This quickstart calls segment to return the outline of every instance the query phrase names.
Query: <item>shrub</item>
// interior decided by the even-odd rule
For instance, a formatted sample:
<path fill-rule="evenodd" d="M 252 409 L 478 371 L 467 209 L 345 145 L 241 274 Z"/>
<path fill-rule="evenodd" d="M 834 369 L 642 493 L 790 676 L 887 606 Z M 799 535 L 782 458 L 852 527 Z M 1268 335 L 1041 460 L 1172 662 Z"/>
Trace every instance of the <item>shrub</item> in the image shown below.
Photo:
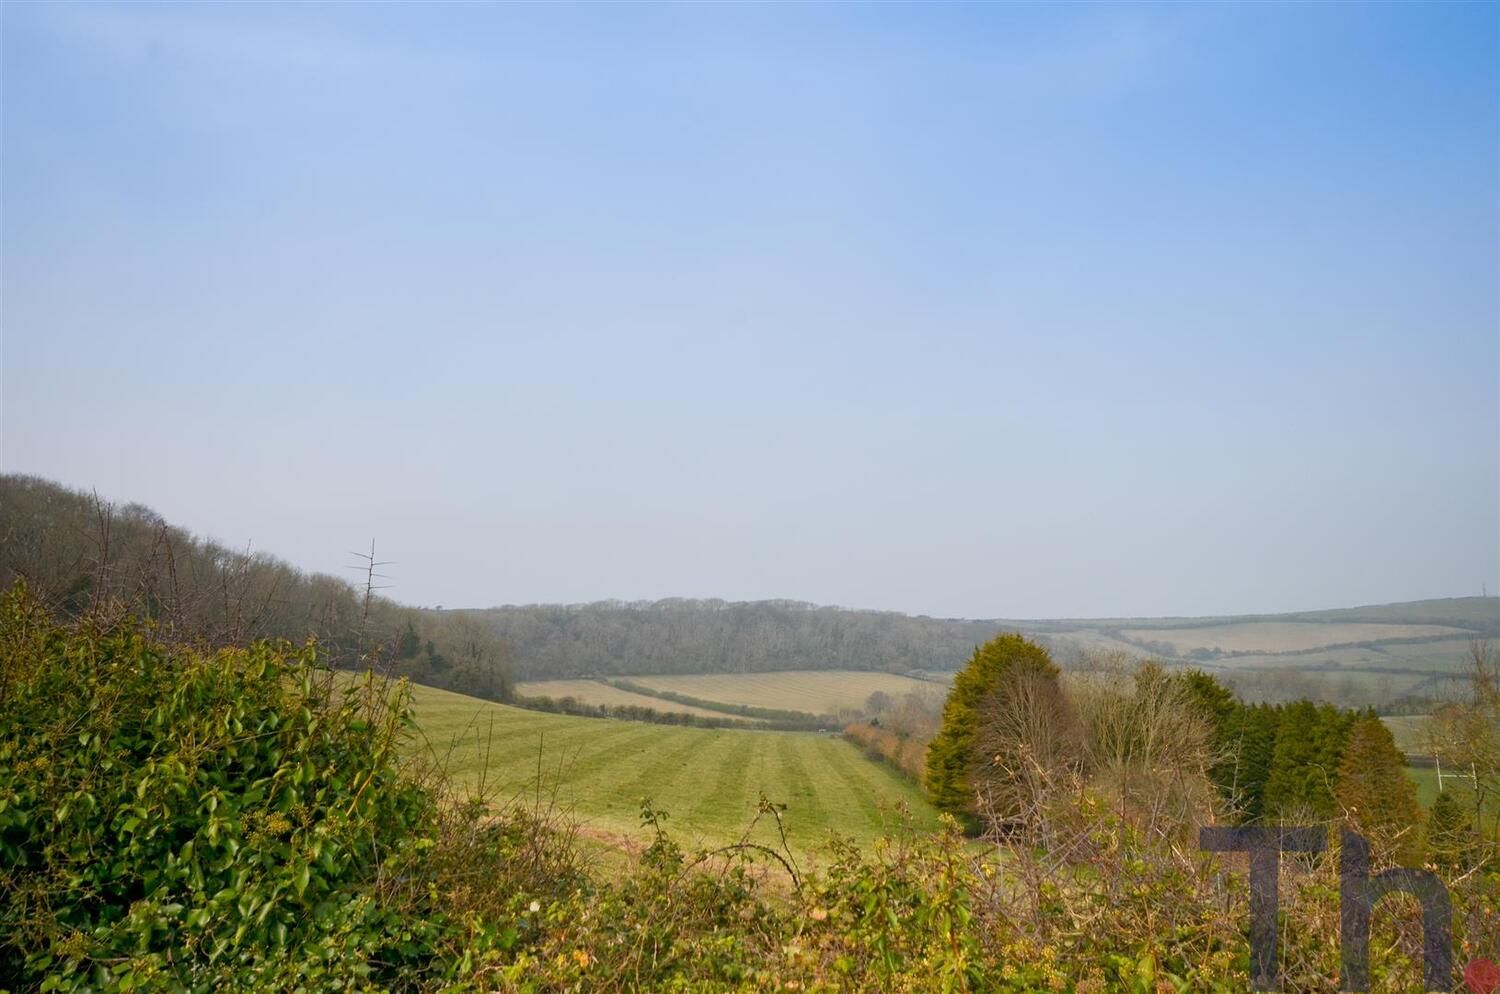
<path fill-rule="evenodd" d="M 368 685 L 338 690 L 313 648 L 269 644 L 205 653 L 164 646 L 135 624 L 67 631 L 57 627 L 18 589 L 0 598 L 0 987 L 65 991 L 289 989 L 301 980 L 311 989 L 410 988 L 435 969 L 440 925 L 384 899 L 392 881 L 431 845 L 436 803 L 396 763 L 395 749 L 409 716 L 401 696 L 391 701 Z"/>

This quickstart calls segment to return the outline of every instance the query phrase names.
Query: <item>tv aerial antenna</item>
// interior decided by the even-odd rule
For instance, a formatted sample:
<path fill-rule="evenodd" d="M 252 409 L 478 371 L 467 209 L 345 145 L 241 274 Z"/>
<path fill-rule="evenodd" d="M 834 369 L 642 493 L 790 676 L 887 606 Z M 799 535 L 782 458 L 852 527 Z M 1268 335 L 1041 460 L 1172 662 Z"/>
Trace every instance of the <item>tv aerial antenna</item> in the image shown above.
<path fill-rule="evenodd" d="M 392 584 L 375 582 L 378 580 L 391 580 L 391 576 L 376 571 L 378 567 L 398 564 L 394 561 L 379 561 L 375 558 L 376 554 L 375 541 L 372 537 L 369 553 L 350 552 L 352 556 L 363 561 L 347 568 L 362 571 L 365 575 L 362 619 L 367 622 L 370 605 L 375 591 L 389 588 Z"/>

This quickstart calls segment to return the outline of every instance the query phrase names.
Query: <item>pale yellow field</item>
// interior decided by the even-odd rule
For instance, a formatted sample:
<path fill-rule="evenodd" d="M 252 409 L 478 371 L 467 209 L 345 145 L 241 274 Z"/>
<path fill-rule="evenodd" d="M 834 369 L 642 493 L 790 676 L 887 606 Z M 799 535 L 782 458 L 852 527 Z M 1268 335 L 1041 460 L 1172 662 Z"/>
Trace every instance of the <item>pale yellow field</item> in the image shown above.
<path fill-rule="evenodd" d="M 898 700 L 907 693 L 945 697 L 947 686 L 888 673 L 849 671 L 782 671 L 765 673 L 643 676 L 628 677 L 631 682 L 655 689 L 723 703 L 825 714 L 862 708 L 871 694 L 879 690 Z"/>
<path fill-rule="evenodd" d="M 1088 654 L 1107 654 L 1122 653 L 1135 657 L 1143 656 L 1143 651 L 1140 647 L 1092 630 L 1081 629 L 1063 632 L 1022 632 L 1029 637 L 1043 639 L 1056 662 L 1067 665 L 1075 658 Z"/>
<path fill-rule="evenodd" d="M 556 680 L 519 683 L 517 687 L 517 694 L 524 697 L 537 697 L 544 696 L 556 699 L 572 697 L 584 703 L 594 705 L 647 707 L 661 712 L 682 713 L 721 719 L 734 717 L 717 711 L 681 704 L 627 691 L 594 680 Z"/>
<path fill-rule="evenodd" d="M 1430 752 L 1427 736 L 1427 728 L 1430 718 L 1426 714 L 1413 716 L 1386 716 L 1381 719 L 1391 731 L 1397 747 L 1404 753 L 1410 755 L 1424 755 Z"/>
<path fill-rule="evenodd" d="M 1331 645 L 1392 639 L 1443 636 L 1463 637 L 1469 634 L 1461 630 L 1442 626 L 1363 623 L 1249 622 L 1194 628 L 1164 629 L 1133 629 L 1122 631 L 1125 636 L 1136 640 L 1172 643 L 1180 655 L 1199 648 L 1217 649 L 1228 652 L 1284 652 L 1308 650 Z"/>

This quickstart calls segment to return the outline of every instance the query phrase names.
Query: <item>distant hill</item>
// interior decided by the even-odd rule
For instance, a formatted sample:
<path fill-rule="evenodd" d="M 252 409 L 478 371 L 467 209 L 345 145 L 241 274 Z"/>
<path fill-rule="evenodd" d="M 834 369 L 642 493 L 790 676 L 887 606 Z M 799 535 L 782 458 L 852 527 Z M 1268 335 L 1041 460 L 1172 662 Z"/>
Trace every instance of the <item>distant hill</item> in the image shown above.
<path fill-rule="evenodd" d="M 1413 625 L 1447 625 L 1500 636 L 1500 597 L 1474 597 L 1470 596 L 1277 614 L 1254 614 L 1227 616 L 1069 619 L 1043 620 L 1009 620 L 1001 623 L 1020 627 L 1045 626 L 1064 628 L 1102 629 L 1123 627 L 1157 628 L 1207 627 L 1258 622 L 1367 623 Z"/>
<path fill-rule="evenodd" d="M 1500 597 L 1465 597 L 1282 614 L 1209 617 L 1075 619 L 1052 621 L 1006 621 L 1003 625 L 1044 641 L 1064 663 L 1085 653 L 1109 652 L 1145 655 L 1214 672 L 1248 699 L 1278 702 L 1305 697 L 1351 706 L 1371 706 L 1393 713 L 1422 710 L 1453 692 L 1467 668 L 1472 640 L 1500 637 Z"/>
<path fill-rule="evenodd" d="M 976 645 L 1002 630 L 1021 631 L 1047 644 L 1066 664 L 1087 653 L 1128 653 L 1221 670 L 1255 672 L 1271 669 L 1389 673 L 1392 697 L 1410 691 L 1413 680 L 1457 668 L 1471 638 L 1500 635 L 1500 597 L 1423 601 L 1281 615 L 1201 618 L 1026 620 L 937 619 L 890 612 L 862 611 L 785 601 L 735 602 L 678 599 L 648 602 L 509 606 L 461 612 L 479 618 L 510 645 L 518 678 L 536 680 L 595 676 L 846 669 L 902 673 L 948 671 L 960 667 Z"/>

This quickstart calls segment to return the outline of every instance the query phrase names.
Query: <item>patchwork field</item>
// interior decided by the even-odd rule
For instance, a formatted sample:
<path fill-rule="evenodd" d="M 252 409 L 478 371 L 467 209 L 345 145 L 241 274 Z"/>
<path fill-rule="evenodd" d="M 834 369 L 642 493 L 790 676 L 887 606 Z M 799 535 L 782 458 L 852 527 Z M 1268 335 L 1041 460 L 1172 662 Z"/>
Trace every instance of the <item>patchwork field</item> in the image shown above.
<path fill-rule="evenodd" d="M 649 676 L 630 677 L 631 682 L 654 689 L 729 704 L 828 714 L 862 709 L 872 693 L 882 692 L 897 700 L 907 693 L 945 697 L 948 688 L 944 684 L 887 673 L 831 670 L 827 671 L 791 671 L 762 673 Z"/>
<path fill-rule="evenodd" d="M 1297 652 L 1341 644 L 1404 639 L 1467 635 L 1465 631 L 1445 626 L 1368 623 L 1329 623 L 1265 621 L 1181 628 L 1138 628 L 1122 630 L 1120 634 L 1134 641 L 1170 643 L 1180 656 L 1199 648 L 1226 652 Z"/>
<path fill-rule="evenodd" d="M 908 805 L 917 826 L 926 829 L 936 826 L 936 816 L 913 786 L 883 765 L 865 758 L 852 744 L 830 735 L 695 728 L 531 712 L 426 687 L 414 687 L 414 709 L 422 738 L 411 747 L 428 751 L 458 779 L 502 798 L 534 795 L 540 767 L 544 796 L 555 788 L 558 803 L 573 812 L 592 833 L 646 839 L 638 821 L 642 796 L 669 813 L 668 826 L 685 844 L 730 842 L 738 839 L 754 816 L 760 794 L 787 805 L 784 817 L 794 849 L 805 854 L 825 842 L 832 830 L 866 843 L 900 822 L 899 807 Z M 772 845 L 774 828 L 762 825 L 753 838 Z"/>
<path fill-rule="evenodd" d="M 1066 665 L 1083 656 L 1121 654 L 1137 657 L 1146 654 L 1139 645 L 1096 630 L 1077 628 L 1061 631 L 1018 624 L 1010 627 L 1042 642 L 1059 662 Z"/>
<path fill-rule="evenodd" d="M 522 696 L 535 697 L 543 696 L 558 699 L 569 697 L 593 705 L 646 707 L 662 712 L 683 713 L 719 719 L 730 717 L 721 712 L 677 703 L 646 695 L 634 693 L 594 680 L 527 681 L 517 685 L 517 693 Z"/>
<path fill-rule="evenodd" d="M 1467 637 L 1410 643 L 1383 643 L 1377 646 L 1352 646 L 1291 654 L 1258 653 L 1236 656 L 1223 662 L 1238 668 L 1364 669 L 1371 670 L 1412 670 L 1427 673 L 1462 673 L 1467 671 L 1471 643 Z"/>

